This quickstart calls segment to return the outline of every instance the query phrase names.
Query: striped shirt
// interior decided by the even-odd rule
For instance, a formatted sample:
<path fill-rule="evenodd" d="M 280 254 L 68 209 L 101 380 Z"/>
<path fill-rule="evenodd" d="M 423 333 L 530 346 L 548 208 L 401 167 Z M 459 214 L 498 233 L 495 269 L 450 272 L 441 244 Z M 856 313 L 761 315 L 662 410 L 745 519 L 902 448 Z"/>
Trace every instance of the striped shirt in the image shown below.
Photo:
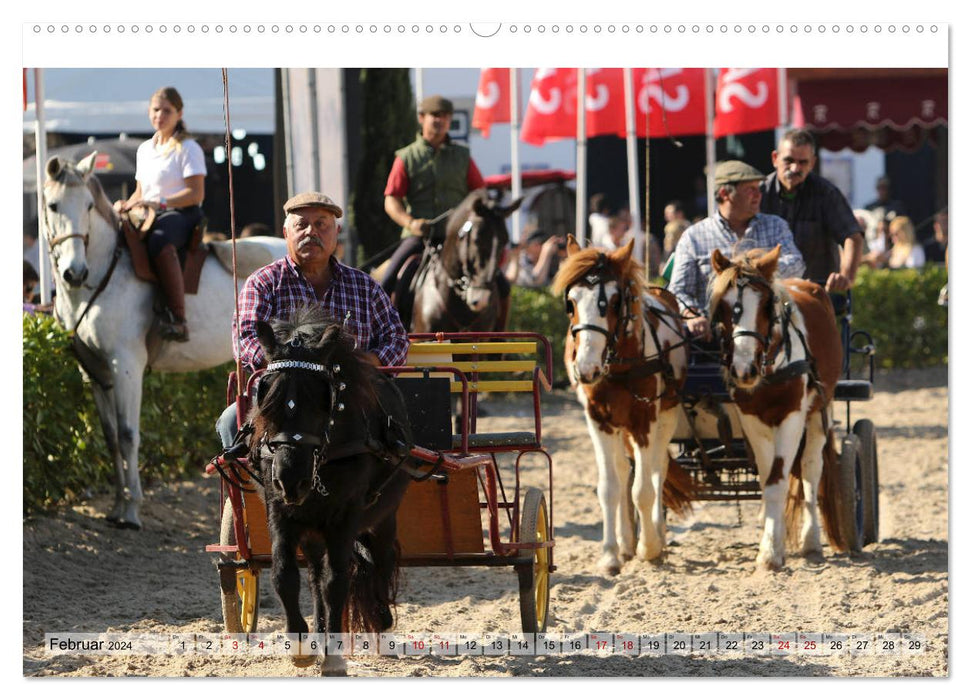
<path fill-rule="evenodd" d="M 711 255 L 716 248 L 730 258 L 747 250 L 759 248 L 768 250 L 782 244 L 776 276 L 780 278 L 800 278 L 806 266 L 786 222 L 775 215 L 758 214 L 751 220 L 743 236 L 739 238 L 719 212 L 714 217 L 709 217 L 689 227 L 682 235 L 675 249 L 671 281 L 668 287 L 677 297 L 682 310 L 689 308 L 702 312 L 706 312 L 709 280 L 712 273 Z"/>
<path fill-rule="evenodd" d="M 379 284 L 362 271 L 342 264 L 332 257 L 330 261 L 332 280 L 322 298 L 318 298 L 312 286 L 288 255 L 256 271 L 247 280 L 239 296 L 239 348 L 242 362 L 251 371 L 265 364 L 264 354 L 257 338 L 256 323 L 260 320 L 266 321 L 287 315 L 300 305 L 320 304 L 337 319 L 342 320 L 351 313 L 344 326 L 356 340 L 359 348 L 376 354 L 383 366 L 404 364 L 409 345 L 407 334 L 394 307 Z M 237 334 L 237 319 L 233 319 L 233 333 Z"/>

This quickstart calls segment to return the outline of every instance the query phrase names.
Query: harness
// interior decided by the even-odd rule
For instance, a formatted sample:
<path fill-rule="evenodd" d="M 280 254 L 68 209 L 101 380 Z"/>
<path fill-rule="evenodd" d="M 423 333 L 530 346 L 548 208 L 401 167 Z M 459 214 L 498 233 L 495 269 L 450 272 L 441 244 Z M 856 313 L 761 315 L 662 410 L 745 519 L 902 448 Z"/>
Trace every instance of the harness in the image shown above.
<path fill-rule="evenodd" d="M 459 277 L 446 276 L 446 285 L 467 304 L 467 293 L 471 290 L 493 290 L 496 264 L 499 256 L 497 251 L 498 239 L 493 239 L 493 248 L 484 277 L 489 283 L 485 285 L 476 285 L 472 282 L 476 272 L 470 268 L 472 243 L 471 231 L 476 227 L 473 219 L 474 213 L 470 215 L 458 232 L 456 242 L 460 266 Z M 415 289 L 422 283 L 422 278 L 431 269 L 433 261 L 437 261 L 442 270 L 447 272 L 441 253 L 443 246 L 427 243 L 428 263 L 416 273 L 413 282 Z M 447 299 L 442 299 L 440 307 L 451 323 L 460 331 L 470 329 L 477 319 L 479 314 L 474 313 L 470 323 L 462 323 L 449 311 Z M 432 221 L 437 221 L 446 216 L 452 214 L 452 209 Z"/>
<path fill-rule="evenodd" d="M 387 411 L 378 398 L 378 405 L 387 422 L 388 433 L 396 436 L 395 444 L 390 446 L 371 435 L 368 429 L 368 416 L 362 408 L 360 418 L 365 430 L 364 439 L 348 441 L 332 447 L 332 431 L 337 421 L 336 415 L 344 412 L 347 406 L 339 399 L 348 386 L 338 378 L 341 372 L 341 364 L 335 363 L 329 367 L 321 364 L 296 360 L 283 360 L 269 363 L 263 374 L 282 372 L 306 372 L 325 375 L 330 388 L 330 413 L 320 434 L 309 434 L 304 432 L 283 430 L 270 437 L 262 435 L 256 449 L 260 459 L 272 459 L 279 447 L 313 447 L 312 487 L 322 498 L 330 495 L 321 479 L 321 472 L 324 465 L 353 455 L 369 453 L 388 463 L 397 460 L 387 478 L 371 494 L 367 507 L 376 503 L 385 489 L 403 468 L 410 451 L 404 441 L 405 435 L 404 426 Z M 290 382 L 284 402 L 284 412 L 288 419 L 296 415 L 300 407 L 297 402 L 296 391 L 296 382 Z M 298 336 L 290 341 L 289 346 L 296 348 L 303 344 Z M 258 383 L 255 399 L 258 405 L 261 398 Z"/>
<path fill-rule="evenodd" d="M 640 401 L 648 402 L 663 398 L 672 398 L 677 395 L 674 371 L 669 359 L 670 351 L 688 343 L 685 339 L 663 351 L 656 329 L 645 317 L 643 325 L 650 331 L 657 353 L 652 356 L 620 357 L 617 353 L 617 346 L 624 334 L 624 328 L 635 320 L 635 300 L 632 280 L 623 286 L 610 269 L 605 254 L 601 252 L 593 266 L 581 280 L 564 289 L 564 300 L 567 313 L 572 316 L 572 302 L 568 296 L 571 288 L 577 284 L 598 289 L 597 305 L 599 317 L 607 318 L 608 302 L 605 283 L 616 280 L 622 289 L 618 321 L 612 333 L 607 328 L 591 323 L 571 324 L 570 335 L 575 339 L 580 331 L 590 331 L 602 334 L 606 339 L 603 360 L 606 380 L 624 382 L 661 373 L 665 381 L 665 391 L 653 397 L 643 397 L 633 392 L 633 397 Z M 644 314 L 652 313 L 661 322 L 672 327 L 663 317 L 662 312 L 645 304 Z M 639 340 L 641 351 L 646 347 L 644 330 Z"/>
<path fill-rule="evenodd" d="M 762 361 L 759 370 L 761 382 L 767 385 L 779 384 L 807 374 L 808 385 L 823 396 L 823 389 L 815 363 L 804 334 L 792 321 L 792 301 L 784 300 L 778 305 L 779 300 L 771 283 L 763 277 L 756 275 L 740 275 L 736 281 L 738 296 L 732 308 L 732 340 L 742 337 L 754 337 L 762 347 Z M 756 332 L 735 327 L 741 318 L 742 310 L 741 301 L 742 291 L 749 283 L 761 286 L 769 293 L 769 324 L 767 334 L 763 335 Z M 790 330 L 794 331 L 802 346 L 806 359 L 791 361 L 792 345 Z M 771 373 L 767 371 L 776 363 L 780 352 L 784 352 L 785 364 L 778 370 Z M 723 348 L 722 361 L 725 366 L 729 365 L 730 348 Z M 771 341 L 776 324 L 780 328 L 780 338 L 778 342 Z M 776 305 L 781 306 L 781 313 L 777 314 Z M 727 381 L 735 387 L 729 375 Z"/>

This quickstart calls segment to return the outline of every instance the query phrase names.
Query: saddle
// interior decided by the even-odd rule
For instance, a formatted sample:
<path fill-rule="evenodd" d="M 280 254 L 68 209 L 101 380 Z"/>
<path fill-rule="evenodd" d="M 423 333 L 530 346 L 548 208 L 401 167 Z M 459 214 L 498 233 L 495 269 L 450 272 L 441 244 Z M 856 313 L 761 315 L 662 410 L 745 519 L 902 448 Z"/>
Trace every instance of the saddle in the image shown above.
<path fill-rule="evenodd" d="M 430 268 L 430 264 L 436 247 L 435 245 L 426 243 L 423 253 L 410 256 L 400 268 L 392 297 L 393 304 L 398 311 L 402 324 L 406 328 L 410 329 L 416 290 L 422 283 Z"/>
<path fill-rule="evenodd" d="M 158 279 L 151 264 L 145 239 L 154 224 L 156 213 L 151 207 L 138 207 L 129 211 L 121 216 L 123 234 L 126 245 L 131 254 L 133 266 L 136 277 L 154 284 L 158 284 Z M 186 294 L 197 294 L 202 267 L 208 254 L 208 247 L 201 244 L 206 231 L 207 221 L 204 217 L 194 229 L 185 250 L 179 252 L 182 263 L 183 279 Z"/>

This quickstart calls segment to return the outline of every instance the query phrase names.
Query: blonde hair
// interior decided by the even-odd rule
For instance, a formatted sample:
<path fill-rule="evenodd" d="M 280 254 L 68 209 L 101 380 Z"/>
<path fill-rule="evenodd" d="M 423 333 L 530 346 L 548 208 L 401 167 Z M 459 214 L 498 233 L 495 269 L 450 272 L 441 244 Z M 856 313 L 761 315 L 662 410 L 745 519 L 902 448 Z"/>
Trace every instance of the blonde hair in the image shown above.
<path fill-rule="evenodd" d="M 911 248 L 915 243 L 915 230 L 912 221 L 907 216 L 897 216 L 889 223 L 888 231 L 890 235 L 900 235 L 902 243 Z"/>
<path fill-rule="evenodd" d="M 898 216 L 891 221 L 888 226 L 888 233 L 892 240 L 895 235 L 900 237 L 893 242 L 887 265 L 892 268 L 905 267 L 916 242 L 914 226 L 911 220 L 905 216 Z"/>

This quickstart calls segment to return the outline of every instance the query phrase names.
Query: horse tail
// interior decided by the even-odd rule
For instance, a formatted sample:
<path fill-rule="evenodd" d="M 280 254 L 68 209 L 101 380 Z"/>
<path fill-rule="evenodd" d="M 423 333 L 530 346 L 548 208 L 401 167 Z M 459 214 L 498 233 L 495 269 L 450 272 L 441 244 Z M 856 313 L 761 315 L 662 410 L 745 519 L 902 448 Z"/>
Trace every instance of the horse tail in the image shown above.
<path fill-rule="evenodd" d="M 692 501 L 697 499 L 697 490 L 690 474 L 676 462 L 673 458 L 669 457 L 668 472 L 662 489 L 662 501 L 665 507 L 677 515 L 683 517 L 689 514 L 692 510 Z"/>
<path fill-rule="evenodd" d="M 786 547 L 792 549 L 798 547 L 802 523 L 803 513 L 803 505 L 805 498 L 802 482 L 802 461 L 805 445 L 805 432 L 802 437 L 790 471 L 784 520 L 785 519 Z"/>
<path fill-rule="evenodd" d="M 834 429 L 830 427 L 823 449 L 823 467 L 817 495 L 817 505 L 829 543 L 837 551 L 844 551 L 849 547 L 839 527 L 838 507 L 839 481 L 839 463 L 834 444 Z M 805 442 L 805 435 L 796 454 L 790 474 L 785 516 L 787 547 L 798 547 L 803 515 L 802 505 L 805 499 L 801 475 L 802 467 L 801 463 Z"/>
<path fill-rule="evenodd" d="M 834 429 L 830 426 L 823 454 L 823 471 L 819 491 L 819 507 L 824 527 L 830 546 L 837 551 L 843 552 L 849 549 L 850 544 L 840 530 L 838 513 L 840 488 L 839 483 L 839 459 L 835 447 Z"/>
<path fill-rule="evenodd" d="M 348 594 L 341 627 L 352 632 L 373 633 L 383 632 L 391 627 L 397 598 L 400 568 L 400 546 L 396 538 L 393 547 L 393 563 L 388 576 L 383 579 L 378 573 L 372 557 L 381 555 L 373 550 L 373 540 L 366 534 L 355 545 L 355 552 L 350 572 Z"/>

